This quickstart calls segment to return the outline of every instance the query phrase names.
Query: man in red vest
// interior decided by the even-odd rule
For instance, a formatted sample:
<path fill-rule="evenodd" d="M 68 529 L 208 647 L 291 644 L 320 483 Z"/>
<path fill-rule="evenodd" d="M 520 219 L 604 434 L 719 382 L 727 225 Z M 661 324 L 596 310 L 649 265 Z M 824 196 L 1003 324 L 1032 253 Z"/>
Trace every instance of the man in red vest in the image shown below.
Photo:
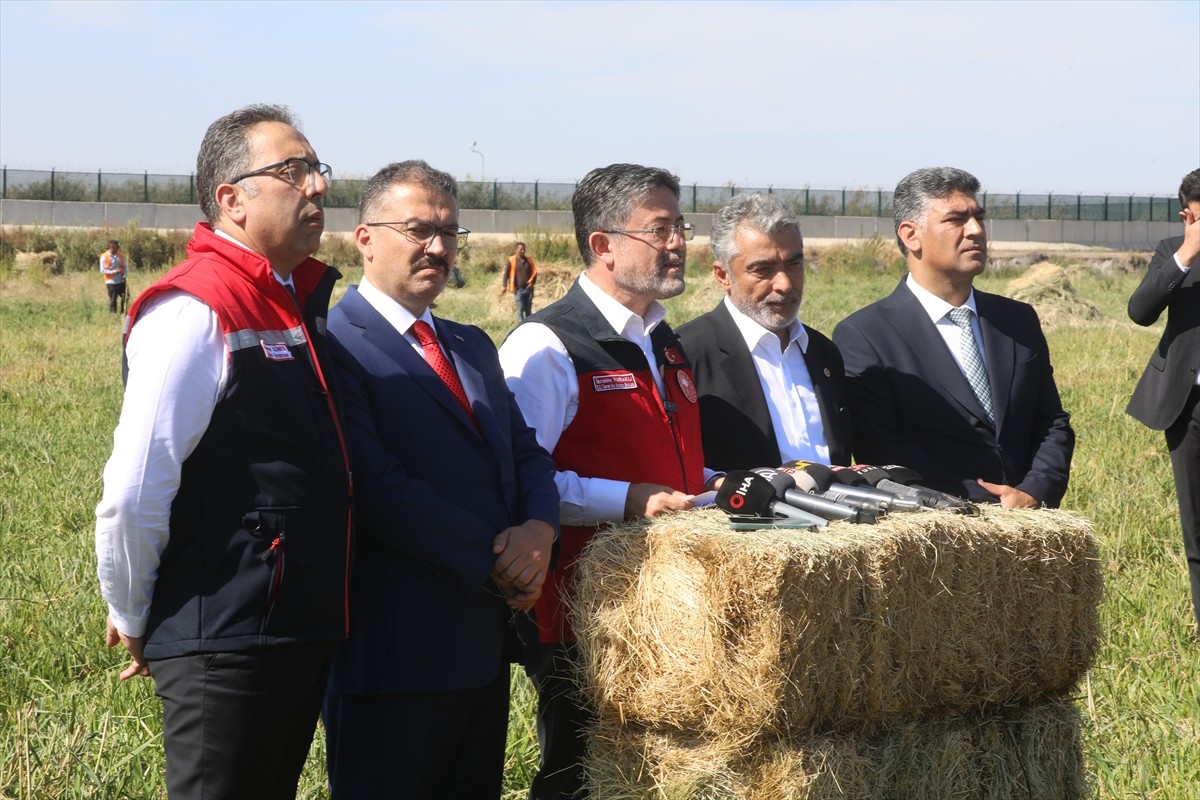
<path fill-rule="evenodd" d="M 96 538 L 99 584 L 108 607 L 107 644 L 121 644 L 133 660 L 120 677 L 151 676 L 162 702 L 167 791 L 170 798 L 293 798 L 316 725 L 335 644 L 347 636 L 347 591 L 350 544 L 350 477 L 343 436 L 326 377 L 325 315 L 337 272 L 310 257 L 318 249 L 324 225 L 323 201 L 331 175 L 285 107 L 256 104 L 231 113 L 211 124 L 200 147 L 195 177 L 207 223 L 198 223 L 185 260 L 139 296 L 129 311 L 124 355 L 127 372 L 123 405 L 97 511 Z"/>
<path fill-rule="evenodd" d="M 690 365 L 659 301 L 683 293 L 686 241 L 693 236 L 680 211 L 678 178 L 663 170 L 628 164 L 617 164 L 591 171 L 579 184 L 572 201 L 577 241 L 586 269 L 564 297 L 519 324 L 499 351 L 507 380 L 528 423 L 536 430 L 539 443 L 554 457 L 562 526 L 558 564 L 552 568 L 535 609 L 536 631 L 528 631 L 526 667 L 538 691 L 538 729 L 542 763 L 529 792 L 534 800 L 583 797 L 582 759 L 590 713 L 577 699 L 573 666 L 576 648 L 563 603 L 572 592 L 576 558 L 590 539 L 612 522 L 688 509 L 705 484 L 697 394 Z"/>

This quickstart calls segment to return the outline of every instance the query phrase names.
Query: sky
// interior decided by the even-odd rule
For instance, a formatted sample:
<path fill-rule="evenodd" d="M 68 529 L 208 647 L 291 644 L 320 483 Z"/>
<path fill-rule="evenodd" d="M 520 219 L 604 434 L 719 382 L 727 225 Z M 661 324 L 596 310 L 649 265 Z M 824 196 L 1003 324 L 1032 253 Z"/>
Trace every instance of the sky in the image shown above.
<path fill-rule="evenodd" d="M 934 2 L 847 0 L 811 2 L 300 2 L 0 0 L 0 164 L 19 169 L 189 174 L 207 124 L 235 108 L 254 102 L 285 103 L 300 117 L 306 136 L 336 176 L 365 177 L 391 161 L 420 157 L 461 179 L 573 183 L 596 166 L 622 161 L 669 168 L 686 184 L 825 189 L 886 189 L 918 166 L 950 165 L 969 170 L 992 192 L 1169 195 L 1200 159 L 1200 0 L 1031 0 Z"/>

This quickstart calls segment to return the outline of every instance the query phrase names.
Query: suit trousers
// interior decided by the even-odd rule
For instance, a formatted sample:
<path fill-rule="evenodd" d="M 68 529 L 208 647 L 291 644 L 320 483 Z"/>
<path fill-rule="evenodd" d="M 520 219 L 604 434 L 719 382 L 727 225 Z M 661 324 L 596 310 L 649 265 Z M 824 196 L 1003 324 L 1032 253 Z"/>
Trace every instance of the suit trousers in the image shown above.
<path fill-rule="evenodd" d="M 1170 455 L 1182 526 L 1184 547 L 1189 574 L 1194 613 L 1200 633 L 1200 386 L 1193 386 L 1179 418 L 1164 432 Z"/>
<path fill-rule="evenodd" d="M 531 663 L 527 664 L 527 672 L 537 691 L 536 723 L 541 757 L 539 770 L 531 783 L 528 800 L 586 800 L 588 794 L 584 787 L 583 762 L 586 752 L 586 732 L 594 717 L 579 688 L 575 664 L 578 658 L 578 647 L 574 642 L 562 644 L 535 644 L 529 647 L 533 656 Z"/>
<path fill-rule="evenodd" d="M 251 797 L 261 800 L 295 800 L 298 781 L 309 751 L 318 718 L 335 642 L 296 643 L 241 652 L 191 655 L 153 661 L 149 665 L 158 696 L 162 699 L 167 790 L 171 800 L 238 800 Z"/>
<path fill-rule="evenodd" d="M 507 731 L 510 670 L 504 663 L 493 681 L 483 687 L 461 690 L 404 694 L 329 694 L 323 714 L 328 739 L 327 756 L 331 800 L 367 800 L 371 798 L 394 798 L 398 800 L 499 800 L 502 790 Z"/>

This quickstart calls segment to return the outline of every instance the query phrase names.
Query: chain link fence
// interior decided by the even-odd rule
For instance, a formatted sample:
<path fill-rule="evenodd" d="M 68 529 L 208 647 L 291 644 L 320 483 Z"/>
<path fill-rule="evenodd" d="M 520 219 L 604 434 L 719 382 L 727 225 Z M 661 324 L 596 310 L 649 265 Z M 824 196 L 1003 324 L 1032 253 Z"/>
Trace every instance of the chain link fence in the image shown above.
<path fill-rule="evenodd" d="M 122 203 L 197 204 L 194 175 L 181 175 L 25 170 L 0 168 L 0 195 L 5 199 Z M 1175 221 L 1180 208 L 1177 196 L 1090 195 L 1076 194 L 984 194 L 980 198 L 990 219 L 1121 221 Z M 684 213 L 714 213 L 736 194 L 759 191 L 775 195 L 801 216 L 892 217 L 892 191 L 857 189 L 795 189 L 727 185 L 718 187 L 684 184 L 680 195 Z M 459 208 L 489 210 L 569 210 L 575 183 L 479 181 L 459 181 Z M 334 178 L 324 204 L 331 208 L 356 208 L 366 178 Z"/>

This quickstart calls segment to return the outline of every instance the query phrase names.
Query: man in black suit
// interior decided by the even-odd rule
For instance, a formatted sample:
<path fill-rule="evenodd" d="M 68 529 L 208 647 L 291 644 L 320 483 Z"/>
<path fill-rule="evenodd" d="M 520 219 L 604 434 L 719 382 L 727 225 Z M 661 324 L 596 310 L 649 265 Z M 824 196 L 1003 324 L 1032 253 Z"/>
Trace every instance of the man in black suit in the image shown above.
<path fill-rule="evenodd" d="M 892 294 L 852 314 L 835 327 L 833 339 L 844 357 L 856 460 L 865 464 L 904 464 L 919 472 L 928 486 L 979 502 L 999 502 L 1008 509 L 1060 504 L 1067 487 L 1075 438 L 1054 381 L 1047 343 L 1034 309 L 1025 303 L 973 290 L 973 279 L 985 269 L 987 251 L 983 209 L 977 201 L 978 179 L 962 170 L 947 167 L 920 169 L 901 180 L 894 193 L 896 235 L 910 272 Z"/>
<path fill-rule="evenodd" d="M 1127 303 L 1129 316 L 1137 324 L 1147 326 L 1155 323 L 1165 309 L 1168 314 L 1165 331 L 1130 399 L 1127 412 L 1152 429 L 1165 431 L 1179 504 L 1195 617 L 1200 625 L 1200 279 L 1196 267 L 1200 267 L 1200 168 L 1184 176 L 1179 193 L 1184 234 L 1160 241 L 1144 278 Z"/>
<path fill-rule="evenodd" d="M 714 216 L 711 236 L 714 276 L 726 295 L 711 311 L 682 326 L 678 332 L 693 365 L 699 396 L 705 465 L 720 471 L 741 470 L 799 460 L 848 465 L 850 457 L 850 419 L 842 401 L 843 367 L 841 356 L 828 338 L 798 320 L 804 285 L 803 242 L 797 217 L 777 199 L 764 193 L 739 194 Z"/>
<path fill-rule="evenodd" d="M 364 260 L 364 280 L 350 289 L 328 317 L 353 471 L 360 533 L 351 585 L 350 638 L 336 652 L 324 711 L 332 798 L 399 797 L 427 800 L 498 800 L 501 792 L 508 714 L 509 672 L 506 643 L 512 609 L 528 610 L 540 593 L 559 523 L 553 462 L 525 421 L 504 381 L 495 346 L 482 330 L 431 315 L 429 306 L 445 286 L 466 231 L 459 227 L 455 179 L 419 160 L 389 165 L 366 183 L 354 237 Z"/>

